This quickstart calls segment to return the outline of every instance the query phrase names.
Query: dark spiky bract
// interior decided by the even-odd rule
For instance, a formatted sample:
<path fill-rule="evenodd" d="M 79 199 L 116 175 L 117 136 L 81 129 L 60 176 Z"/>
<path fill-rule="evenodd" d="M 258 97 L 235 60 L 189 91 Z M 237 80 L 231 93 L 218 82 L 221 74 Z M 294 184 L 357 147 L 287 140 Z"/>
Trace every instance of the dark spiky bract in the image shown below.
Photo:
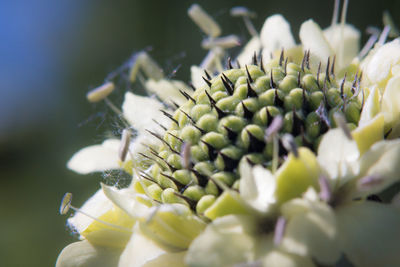
<path fill-rule="evenodd" d="M 165 113 L 171 120 L 171 127 L 161 136 L 153 135 L 163 141 L 159 151 L 151 150 L 146 157 L 152 159 L 153 164 L 142 174 L 150 197 L 159 202 L 168 203 L 184 203 L 201 215 L 221 193 L 224 186 L 239 190 L 239 165 L 245 161 L 251 164 L 261 164 L 267 168 L 271 168 L 273 153 L 273 145 L 265 135 L 265 131 L 276 116 L 281 115 L 284 121 L 278 135 L 291 134 L 296 146 L 305 146 L 315 151 L 322 135 L 330 128 L 335 126 L 332 116 L 336 112 L 343 112 L 350 128 L 357 126 L 362 106 L 355 93 L 359 92 L 350 81 L 336 81 L 333 69 L 329 71 L 329 64 L 325 73 L 320 70 L 312 72 L 309 66 L 307 52 L 302 64 L 297 64 L 281 59 L 274 60 L 266 66 L 248 65 L 241 68 L 233 68 L 231 62 L 228 63 L 229 69 L 213 77 L 207 72 L 203 78 L 206 82 L 204 86 L 196 89 L 192 95 L 185 94 L 187 101 L 173 112 Z M 279 164 L 282 163 L 288 152 L 279 140 Z M 182 164 L 184 158 L 190 162 Z"/>

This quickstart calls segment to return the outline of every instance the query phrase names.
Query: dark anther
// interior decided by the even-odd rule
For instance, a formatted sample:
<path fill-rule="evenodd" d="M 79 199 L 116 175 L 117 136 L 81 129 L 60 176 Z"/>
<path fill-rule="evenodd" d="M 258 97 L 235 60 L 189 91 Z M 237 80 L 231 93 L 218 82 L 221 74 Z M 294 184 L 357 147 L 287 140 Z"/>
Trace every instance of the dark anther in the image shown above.
<path fill-rule="evenodd" d="M 310 69 L 310 50 L 308 50 L 307 54 L 306 65 L 307 69 L 311 70 Z"/>
<path fill-rule="evenodd" d="M 154 183 L 157 183 L 155 179 L 148 174 L 143 172 L 139 172 L 139 176 Z"/>
<path fill-rule="evenodd" d="M 157 121 L 158 120 L 152 119 L 153 121 L 154 122 L 159 126 L 165 131 L 167 130 L 167 128 Z"/>
<path fill-rule="evenodd" d="M 228 57 L 227 64 L 228 69 L 233 69 L 232 62 L 231 63 L 231 59 L 232 58 Z"/>
<path fill-rule="evenodd" d="M 221 78 L 221 80 L 226 90 L 229 95 L 232 95 L 234 91 L 234 86 L 233 84 L 226 75 L 222 73 Z"/>
<path fill-rule="evenodd" d="M 330 72 L 332 76 L 335 76 L 335 72 L 334 74 L 335 70 L 335 65 L 336 59 L 336 55 L 334 55 L 332 63 Z"/>
<path fill-rule="evenodd" d="M 158 155 L 157 152 L 153 151 L 150 152 L 150 153 L 155 156 L 167 165 L 167 166 L 170 170 L 172 172 L 176 171 L 177 169 L 167 162 L 167 160 Z M 147 158 L 151 159 L 157 162 L 157 163 L 159 162 L 154 159 L 147 156 Z M 141 155 L 143 156 L 144 154 L 142 153 Z"/>
<path fill-rule="evenodd" d="M 302 110 L 306 113 L 304 114 L 308 114 L 311 110 L 311 108 L 309 102 L 307 101 L 307 97 L 306 90 L 304 89 L 302 89 Z"/>
<path fill-rule="evenodd" d="M 262 152 L 265 146 L 266 145 L 264 141 L 260 140 L 253 135 L 250 131 L 246 130 L 246 131 L 249 136 L 249 146 L 248 151 L 251 152 Z"/>
<path fill-rule="evenodd" d="M 253 83 L 254 82 L 248 70 L 247 64 L 245 67 L 246 69 L 247 76 L 251 83 Z"/>
<path fill-rule="evenodd" d="M 344 77 L 340 85 L 340 95 L 343 100 L 344 98 L 344 86 L 347 75 L 347 71 L 344 75 Z"/>
<path fill-rule="evenodd" d="M 238 134 L 229 128 L 225 126 L 222 126 L 226 129 L 229 140 L 233 142 L 236 140 L 237 135 Z"/>
<path fill-rule="evenodd" d="M 243 109 L 244 113 L 244 117 L 247 119 L 251 119 L 253 116 L 253 112 L 252 112 L 247 108 L 243 102 L 243 101 L 241 102 Z"/>
<path fill-rule="evenodd" d="M 299 70 L 297 78 L 297 84 L 299 88 L 302 88 L 301 83 L 301 73 Z"/>
<path fill-rule="evenodd" d="M 275 85 L 273 77 L 273 72 L 271 68 L 270 75 L 270 88 L 275 88 L 276 87 L 276 83 Z"/>
<path fill-rule="evenodd" d="M 182 90 L 179 90 L 179 91 L 187 100 L 191 100 L 195 105 L 196 103 L 195 99 L 190 96 L 189 94 Z"/>
<path fill-rule="evenodd" d="M 179 108 L 179 103 L 178 105 L 175 101 L 171 100 L 170 101 L 172 105 L 173 106 L 169 105 L 172 109 L 176 109 L 175 110 Z"/>
<path fill-rule="evenodd" d="M 251 166 L 255 166 L 257 164 L 251 160 L 250 159 L 249 157 L 245 157 L 245 158 L 249 165 L 250 163 Z"/>
<path fill-rule="evenodd" d="M 167 145 L 169 149 L 173 152 L 177 154 L 179 154 L 179 152 L 178 152 L 172 148 L 170 144 L 163 139 L 162 137 L 155 133 L 151 131 L 146 129 L 146 131 L 158 139 L 166 145 Z"/>
<path fill-rule="evenodd" d="M 218 152 L 212 145 L 205 141 L 201 140 L 202 143 L 205 144 L 208 150 L 208 157 L 209 155 L 210 160 L 215 160 L 218 154 Z"/>
<path fill-rule="evenodd" d="M 297 136 L 301 134 L 304 122 L 303 121 L 297 114 L 294 106 L 292 112 L 293 116 L 292 133 L 292 135 L 296 137 Z"/>
<path fill-rule="evenodd" d="M 194 85 L 190 82 L 188 83 L 190 87 L 193 91 L 196 91 L 196 89 Z"/>
<path fill-rule="evenodd" d="M 305 69 L 304 69 L 306 64 L 307 58 L 307 51 L 308 50 L 304 51 L 303 59 L 302 60 L 301 65 L 301 69 L 304 73 Z"/>
<path fill-rule="evenodd" d="M 163 114 L 164 115 L 167 117 L 179 126 L 179 124 L 177 120 L 173 118 L 173 116 L 165 111 L 164 110 L 160 110 Z"/>
<path fill-rule="evenodd" d="M 184 140 L 173 134 L 169 132 L 167 134 L 173 137 L 182 143 L 184 142 Z"/>
<path fill-rule="evenodd" d="M 326 78 L 329 83 L 330 81 L 330 75 L 329 71 L 330 63 L 330 57 L 328 57 L 326 69 L 326 75 L 325 79 Z"/>
<path fill-rule="evenodd" d="M 321 89 L 319 81 L 320 74 L 321 68 L 321 62 L 319 62 L 319 63 L 316 76 L 316 80 L 318 88 Z"/>
<path fill-rule="evenodd" d="M 182 199 L 188 203 L 190 208 L 194 211 L 196 210 L 196 206 L 197 202 L 194 200 L 177 192 L 174 192 L 174 194 L 178 197 Z"/>
<path fill-rule="evenodd" d="M 252 87 L 250 83 L 249 79 L 247 79 L 247 89 L 248 89 L 247 93 L 247 97 L 256 97 L 258 96 L 256 92 Z"/>
<path fill-rule="evenodd" d="M 241 65 L 239 61 L 237 59 L 236 62 L 237 66 L 240 70 L 241 66 Z"/>
<path fill-rule="evenodd" d="M 192 117 L 184 111 L 182 109 L 178 110 L 183 113 L 192 123 L 196 123 Z"/>
<path fill-rule="evenodd" d="M 279 61 L 279 65 L 282 66 L 284 58 L 284 48 L 282 48 L 280 55 Z"/>
<path fill-rule="evenodd" d="M 384 139 L 387 139 L 391 132 L 392 132 L 392 128 L 390 128 L 384 135 Z"/>
<path fill-rule="evenodd" d="M 205 187 L 207 184 L 210 178 L 210 177 L 207 176 L 200 173 L 194 169 L 189 170 L 196 176 L 198 183 L 201 187 Z"/>
<path fill-rule="evenodd" d="M 262 55 L 260 55 L 260 67 L 261 71 L 265 74 L 266 73 L 264 68 L 263 59 Z"/>
<path fill-rule="evenodd" d="M 204 77 L 202 76 L 203 79 L 210 88 L 211 86 L 211 82 Z"/>
<path fill-rule="evenodd" d="M 226 116 L 228 114 L 223 111 L 216 105 L 216 101 L 211 97 L 207 91 L 205 91 L 206 94 L 210 102 L 211 107 L 213 107 L 217 112 L 219 120 L 220 119 Z"/>
<path fill-rule="evenodd" d="M 358 72 L 357 72 L 354 79 L 353 84 L 352 82 L 351 90 L 354 95 L 355 92 L 355 88 L 357 87 L 358 79 Z"/>
<path fill-rule="evenodd" d="M 253 65 L 257 65 L 258 63 L 257 58 L 256 51 L 254 51 L 254 54 L 252 58 L 252 63 Z"/>
<path fill-rule="evenodd" d="M 237 168 L 238 164 L 238 160 L 230 157 L 221 152 L 219 152 L 219 154 L 222 158 L 224 162 L 224 171 L 232 171 Z"/>
<path fill-rule="evenodd" d="M 275 89 L 274 94 L 274 105 L 278 107 L 283 107 L 284 103 L 284 101 L 283 100 L 279 98 L 278 91 L 278 89 Z"/>
<path fill-rule="evenodd" d="M 162 172 L 160 172 L 161 175 L 169 179 L 174 182 L 174 183 L 177 187 L 179 192 L 183 187 L 185 187 L 185 184 L 183 184 L 176 179 L 172 176 L 169 175 Z"/>
<path fill-rule="evenodd" d="M 284 73 L 286 77 L 287 74 L 287 68 L 288 58 L 285 59 L 284 68 Z"/>
<path fill-rule="evenodd" d="M 206 76 L 207 80 L 211 81 L 209 80 L 211 80 L 211 76 L 210 75 L 207 71 L 208 70 L 204 69 L 204 72 Z"/>
<path fill-rule="evenodd" d="M 382 202 L 382 200 L 378 195 L 372 194 L 373 195 L 369 195 L 367 198 L 367 200 L 378 202 Z"/>

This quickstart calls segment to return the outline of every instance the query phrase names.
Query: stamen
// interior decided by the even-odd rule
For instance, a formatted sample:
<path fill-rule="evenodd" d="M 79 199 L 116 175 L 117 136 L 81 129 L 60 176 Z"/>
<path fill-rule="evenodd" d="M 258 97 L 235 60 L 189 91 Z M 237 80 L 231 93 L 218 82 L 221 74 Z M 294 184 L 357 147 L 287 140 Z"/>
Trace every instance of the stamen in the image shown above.
<path fill-rule="evenodd" d="M 286 227 L 287 220 L 282 216 L 280 216 L 277 220 L 275 227 L 274 236 L 274 243 L 277 247 L 280 244 L 283 238 Z"/>
<path fill-rule="evenodd" d="M 80 213 L 100 223 L 110 227 L 129 232 L 131 232 L 131 229 L 117 225 L 104 221 L 93 216 L 71 205 L 72 199 L 72 193 L 65 193 L 62 200 L 60 207 L 60 214 L 63 215 L 67 214 L 70 208 L 71 209 L 78 213 Z"/>
<path fill-rule="evenodd" d="M 185 142 L 182 144 L 181 153 L 181 161 L 183 168 L 188 169 L 191 167 L 191 146 L 190 142 Z"/>
<path fill-rule="evenodd" d="M 130 129 L 124 129 L 122 133 L 121 141 L 119 149 L 119 157 L 122 162 L 124 162 L 126 158 L 128 152 L 132 133 Z"/>
<path fill-rule="evenodd" d="M 115 90 L 115 86 L 113 82 L 108 82 L 92 90 L 87 93 L 87 100 L 92 103 L 98 102 L 105 99 L 109 95 Z"/>
<path fill-rule="evenodd" d="M 377 186 L 381 185 L 384 181 L 384 177 L 380 175 L 376 174 L 372 175 L 369 175 L 362 178 L 357 182 L 357 188 L 361 191 L 368 191 L 372 189 Z"/>
<path fill-rule="evenodd" d="M 228 35 L 228 36 L 216 38 L 208 38 L 203 40 L 201 44 L 202 48 L 207 49 L 212 49 L 216 47 L 219 47 L 225 49 L 234 48 L 232 47 L 240 46 L 241 44 L 240 39 L 235 35 Z"/>
<path fill-rule="evenodd" d="M 219 26 L 212 17 L 208 14 L 197 4 L 193 4 L 188 10 L 188 14 L 190 18 L 194 21 L 203 32 L 212 37 L 216 37 L 220 35 L 221 31 L 221 30 Z"/>
<path fill-rule="evenodd" d="M 279 62 L 279 64 L 281 67 L 284 59 L 284 48 L 282 48 L 280 55 Z"/>
<path fill-rule="evenodd" d="M 390 31 L 390 25 L 386 25 L 383 30 L 379 38 L 378 43 L 379 45 L 383 45 L 385 43 Z"/>
<path fill-rule="evenodd" d="M 321 200 L 326 202 L 327 203 L 331 200 L 332 194 L 329 182 L 326 176 L 320 175 L 318 182 L 319 180 L 320 191 L 319 196 Z"/>
<path fill-rule="evenodd" d="M 273 136 L 274 136 L 279 132 L 283 125 L 283 119 L 281 115 L 276 115 L 278 116 L 275 116 L 268 128 L 265 131 L 265 140 L 268 142 L 270 142 Z"/>
<path fill-rule="evenodd" d="M 257 36 L 258 34 L 255 28 L 250 19 L 256 17 L 256 13 L 249 10 L 245 7 L 233 7 L 230 12 L 231 16 L 236 17 L 242 17 L 243 20 L 247 29 L 252 36 Z"/>
<path fill-rule="evenodd" d="M 340 0 L 335 0 L 332 19 L 331 23 L 331 27 L 334 27 L 337 23 L 338 19 L 338 15 L 339 11 Z"/>

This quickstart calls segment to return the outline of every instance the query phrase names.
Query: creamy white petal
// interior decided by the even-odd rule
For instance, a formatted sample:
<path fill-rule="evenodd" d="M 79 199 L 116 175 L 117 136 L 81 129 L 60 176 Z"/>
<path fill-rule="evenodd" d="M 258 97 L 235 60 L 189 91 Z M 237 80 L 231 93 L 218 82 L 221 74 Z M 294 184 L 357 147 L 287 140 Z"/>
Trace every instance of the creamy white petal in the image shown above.
<path fill-rule="evenodd" d="M 379 92 L 378 88 L 373 88 L 366 100 L 361 113 L 359 123 L 360 126 L 367 124 L 369 122 L 379 113 L 380 109 Z"/>
<path fill-rule="evenodd" d="M 256 241 L 253 235 L 249 233 L 249 228 L 252 228 L 252 220 L 249 218 L 231 215 L 215 219 L 191 244 L 186 256 L 185 261 L 188 266 L 205 267 L 220 267 L 231 266 L 238 263 L 254 261 Z"/>
<path fill-rule="evenodd" d="M 367 195 L 381 192 L 383 190 L 396 182 L 400 180 L 400 139 L 388 141 L 388 140 L 379 142 L 375 144 L 361 157 L 360 162 L 360 168 L 362 176 L 373 176 L 380 177 L 379 182 L 368 188 L 368 190 L 362 191 L 363 195 Z"/>
<path fill-rule="evenodd" d="M 106 184 L 101 183 L 102 188 L 104 195 L 118 207 L 124 211 L 133 218 L 138 218 L 138 217 L 146 215 L 149 208 L 136 200 L 137 193 L 135 193 L 132 187 L 118 190 L 117 188 L 105 185 Z M 145 198 L 148 196 L 142 196 Z"/>
<path fill-rule="evenodd" d="M 101 216 L 106 213 L 113 208 L 113 204 L 105 195 L 102 189 L 99 189 L 92 197 L 87 200 L 81 208 L 82 211 L 96 218 Z M 91 223 L 93 223 L 93 219 L 81 213 L 75 213 L 75 215 L 68 219 L 68 224 L 73 227 L 76 231 L 80 233 L 87 229 Z"/>
<path fill-rule="evenodd" d="M 164 79 L 158 80 L 148 79 L 145 85 L 147 90 L 157 95 L 162 101 L 167 101 L 172 100 L 180 105 L 186 102 L 186 98 L 178 91 L 181 90 L 191 95 L 191 91 L 184 82 L 176 80 L 170 80 Z"/>
<path fill-rule="evenodd" d="M 267 18 L 261 30 L 260 37 L 262 45 L 264 49 L 264 56 L 269 56 L 269 53 L 272 53 L 277 50 L 281 50 L 282 48 L 287 49 L 291 48 L 295 46 L 295 42 L 293 36 L 291 32 L 290 25 L 281 14 L 277 14 Z M 268 53 L 265 52 L 268 51 Z"/>
<path fill-rule="evenodd" d="M 125 95 L 124 104 L 123 102 L 122 108 L 124 116 L 132 126 L 134 128 L 140 132 L 138 133 L 145 132 L 146 129 L 151 130 L 159 130 L 159 126 L 154 123 L 153 118 L 161 123 L 166 122 L 167 121 L 160 110 L 164 108 L 163 104 L 157 100 L 153 98 L 142 96 L 136 95 L 132 93 L 128 92 Z"/>
<path fill-rule="evenodd" d="M 138 225 L 135 225 L 133 233 L 130 240 L 126 246 L 119 260 L 118 267 L 138 267 L 147 266 L 144 264 L 149 264 L 153 261 L 159 258 L 171 253 L 160 246 L 156 243 L 150 239 L 145 236 L 140 230 Z M 183 257 L 181 255 L 177 254 L 178 259 Z M 170 252 L 173 254 L 175 254 L 174 252 Z M 172 257 L 174 255 L 168 255 Z"/>
<path fill-rule="evenodd" d="M 330 265 L 336 262 L 340 256 L 340 252 L 337 241 L 337 232 L 334 212 L 326 203 L 318 201 L 308 201 L 300 199 L 296 199 L 286 203 L 282 207 L 282 213 L 288 221 L 283 239 L 280 247 L 286 251 L 305 257 L 309 256 L 315 259 L 320 263 Z"/>
<path fill-rule="evenodd" d="M 257 36 L 255 36 L 250 39 L 250 40 L 244 47 L 241 52 L 236 59 L 238 61 L 243 65 L 250 64 L 252 63 L 252 59 L 255 52 L 258 54 L 260 49 L 261 49 L 261 42 L 259 37 Z"/>
<path fill-rule="evenodd" d="M 272 250 L 265 255 L 265 257 L 263 257 L 261 262 L 263 267 L 278 267 L 276 266 L 283 267 L 316 267 L 310 258 L 303 257 L 293 254 L 288 253 L 283 251 L 276 250 Z"/>
<path fill-rule="evenodd" d="M 334 54 L 334 53 L 323 33 L 321 29 L 317 23 L 310 19 L 305 22 L 301 25 L 299 35 L 301 42 L 303 46 L 303 50 L 310 50 L 310 64 L 314 67 L 312 68 L 317 68 L 319 63 L 321 62 L 322 69 L 326 66 L 328 58 L 329 57 Z"/>
<path fill-rule="evenodd" d="M 74 154 L 67 164 L 68 168 L 78 173 L 83 174 L 87 174 L 92 172 L 101 171 L 120 168 L 119 163 L 118 151 L 120 144 L 120 140 L 116 139 L 107 139 L 102 144 L 85 147 Z"/>
<path fill-rule="evenodd" d="M 206 85 L 206 84 L 202 77 L 204 72 L 203 69 L 197 66 L 193 65 L 190 70 L 191 70 L 191 81 L 194 87 L 197 88 L 201 87 Z"/>
<path fill-rule="evenodd" d="M 120 254 L 121 254 L 122 250 L 114 248 L 95 246 L 85 240 L 70 244 L 66 247 L 65 247 L 57 258 L 56 267 L 104 267 L 117 266 Z"/>
<path fill-rule="evenodd" d="M 341 129 L 337 128 L 329 131 L 324 135 L 318 149 L 318 161 L 328 174 L 333 187 L 336 188 L 344 183 L 349 179 L 355 176 L 358 172 L 358 163 L 357 161 L 360 155 L 356 142 L 353 140 L 349 140 Z"/>
<path fill-rule="evenodd" d="M 276 182 L 275 178 L 270 171 L 266 169 L 261 166 L 256 166 L 253 168 L 248 164 L 243 164 L 240 169 L 241 169 L 240 190 L 240 194 L 245 201 L 254 208 L 262 212 L 266 212 L 271 204 L 276 203 L 275 194 Z"/>
<path fill-rule="evenodd" d="M 382 111 L 385 117 L 385 123 L 389 124 L 390 125 L 397 124 L 399 120 L 400 116 L 400 76 L 395 76 L 389 80 L 387 84 L 384 92 L 382 98 Z"/>
<path fill-rule="evenodd" d="M 343 251 L 351 262 L 356 266 L 370 267 L 381 266 L 400 266 L 400 255 L 399 251 L 400 233 L 400 210 L 392 206 L 370 201 L 362 203 L 357 203 L 345 206 L 339 207 L 336 213 L 338 226 L 340 231 L 340 243 Z"/>
<path fill-rule="evenodd" d="M 360 31 L 353 26 L 346 23 L 342 29 L 341 24 L 336 24 L 325 29 L 324 29 L 323 33 L 327 41 L 328 41 L 336 56 L 336 70 L 339 70 L 351 63 L 351 61 L 359 54 Z M 342 54 L 339 54 L 341 50 Z"/>
<path fill-rule="evenodd" d="M 391 73 L 391 68 L 396 64 L 400 62 L 400 39 L 396 39 L 379 48 L 373 55 L 365 69 L 365 73 L 367 77 L 371 83 L 378 83 L 376 84 L 384 83 Z"/>

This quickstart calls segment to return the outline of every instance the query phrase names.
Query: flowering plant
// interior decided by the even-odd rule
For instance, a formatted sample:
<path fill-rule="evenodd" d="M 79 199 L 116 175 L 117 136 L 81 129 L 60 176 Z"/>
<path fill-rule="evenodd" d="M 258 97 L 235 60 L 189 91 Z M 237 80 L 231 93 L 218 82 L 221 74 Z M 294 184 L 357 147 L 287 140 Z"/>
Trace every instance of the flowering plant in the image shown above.
<path fill-rule="evenodd" d="M 373 35 L 361 52 L 358 46 L 360 35 L 357 29 L 345 23 L 346 0 L 341 23 L 337 24 L 337 4 L 332 25 L 323 31 L 312 19 L 302 23 L 299 35 L 301 43 L 295 44 L 289 25 L 281 15 L 273 15 L 266 20 L 259 35 L 250 22 L 253 13 L 244 8 L 232 8 L 232 15 L 242 17 L 252 36 L 235 60 L 228 59 L 226 50 L 241 43 L 235 35 L 220 37 L 221 30 L 216 22 L 197 4 L 188 10 L 189 15 L 208 37 L 201 44 L 210 51 L 200 66 L 191 66 L 191 84 L 169 79 L 145 51 L 135 54 L 130 64 L 129 83 L 139 82 L 151 96 L 141 96 L 131 92 L 126 93 L 121 112 L 107 97 L 115 90 L 116 84 L 111 80 L 87 94 L 89 102 L 106 101 L 126 126 L 121 132 L 121 138 L 106 139 L 102 144 L 86 147 L 76 153 L 68 163 L 70 169 L 83 174 L 120 168 L 132 176 L 131 184 L 126 188 L 104 185 L 79 209 L 72 206 L 70 192 L 64 196 L 60 211 L 64 215 L 71 208 L 77 212 L 68 221 L 69 226 L 79 234 L 81 240 L 63 248 L 55 266 L 334 266 L 340 262 L 361 266 L 399 266 L 400 212 L 398 195 L 391 201 L 381 202 L 379 194 L 399 181 L 400 145 L 399 137 L 400 125 L 400 39 L 385 43 L 389 33 L 388 25 L 379 36 Z M 223 67 L 222 60 L 227 58 L 227 67 Z"/>

